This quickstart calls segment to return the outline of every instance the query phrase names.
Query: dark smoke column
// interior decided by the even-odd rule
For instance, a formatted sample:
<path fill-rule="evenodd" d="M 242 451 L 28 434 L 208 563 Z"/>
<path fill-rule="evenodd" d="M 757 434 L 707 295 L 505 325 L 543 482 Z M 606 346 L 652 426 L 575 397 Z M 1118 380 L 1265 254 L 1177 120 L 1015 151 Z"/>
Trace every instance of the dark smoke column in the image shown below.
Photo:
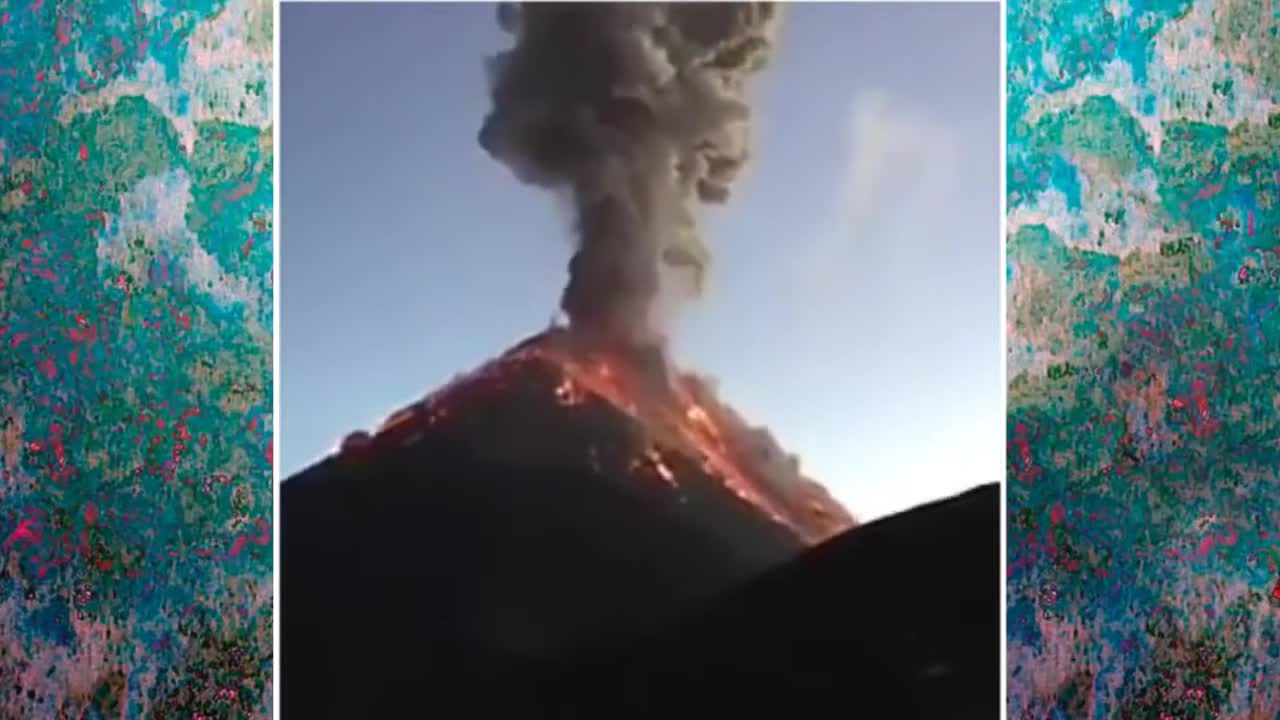
<path fill-rule="evenodd" d="M 525 182 L 569 193 L 575 210 L 579 241 L 561 303 L 574 329 L 614 341 L 643 344 L 659 341 L 664 333 L 651 316 L 664 267 L 691 271 L 695 293 L 700 290 L 711 257 L 696 228 L 697 203 L 726 201 L 732 181 L 748 159 L 750 107 L 745 98 L 748 75 L 764 66 L 777 23 L 777 7 L 771 3 L 531 3 L 499 5 L 498 22 L 517 37 L 514 48 L 489 59 L 492 108 L 479 134 L 480 144 Z"/>

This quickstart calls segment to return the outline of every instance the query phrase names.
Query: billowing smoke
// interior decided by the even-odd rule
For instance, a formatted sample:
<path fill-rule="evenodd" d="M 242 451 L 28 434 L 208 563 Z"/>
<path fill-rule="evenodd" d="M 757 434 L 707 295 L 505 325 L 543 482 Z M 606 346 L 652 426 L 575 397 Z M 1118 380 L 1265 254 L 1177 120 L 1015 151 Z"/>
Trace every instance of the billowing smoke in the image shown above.
<path fill-rule="evenodd" d="M 499 5 L 498 23 L 517 38 L 513 48 L 490 59 L 488 65 L 493 106 L 479 134 L 479 143 L 525 182 L 568 193 L 576 218 L 579 241 L 561 303 L 574 329 L 633 344 L 654 343 L 663 336 L 653 317 L 662 272 L 673 269 L 687 272 L 692 293 L 701 290 L 711 256 L 696 228 L 698 202 L 725 202 L 734 178 L 747 162 L 750 110 L 746 97 L 747 77 L 765 64 L 777 23 L 777 7 L 771 3 L 528 3 Z"/>

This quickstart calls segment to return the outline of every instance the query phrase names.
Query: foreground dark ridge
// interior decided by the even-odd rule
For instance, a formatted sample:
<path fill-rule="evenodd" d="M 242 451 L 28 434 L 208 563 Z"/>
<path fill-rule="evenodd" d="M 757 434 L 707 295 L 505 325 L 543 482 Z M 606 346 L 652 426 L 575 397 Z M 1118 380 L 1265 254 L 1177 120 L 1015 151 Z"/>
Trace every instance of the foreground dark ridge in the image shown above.
<path fill-rule="evenodd" d="M 726 592 L 652 638 L 607 651 L 590 666 L 620 671 L 603 684 L 617 702 L 636 710 L 679 714 L 693 709 L 743 711 L 764 702 L 795 712 L 797 717 L 816 716 L 833 704 L 864 712 L 885 707 L 883 716 L 899 718 L 999 718 L 1000 654 L 999 484 L 991 484 L 854 529 L 807 552 L 741 587 Z M 646 668 L 641 673 L 623 672 L 627 668 Z M 655 688 L 674 701 L 670 706 Z"/>
<path fill-rule="evenodd" d="M 741 584 L 732 582 L 689 605 L 685 618 L 646 632 L 617 634 L 612 640 L 534 659 L 486 649 L 469 626 L 441 608 L 466 615 L 465 594 L 450 584 L 469 573 L 479 577 L 505 574 L 502 568 L 472 566 L 456 552 L 452 568 L 377 554 L 357 569 L 341 570 L 346 559 L 329 555 L 329 564 L 314 561 L 323 550 L 303 547 L 306 520 L 345 514 L 350 508 L 314 506 L 301 485 L 286 483 L 282 594 L 283 709 L 285 718 L 658 717 L 727 717 L 726 713 L 777 709 L 789 717 L 824 717 L 833 703 L 892 718 L 994 718 L 999 716 L 999 485 L 993 485 L 857 528 Z M 625 556 L 615 565 L 601 565 L 592 549 L 592 529 L 580 527 L 558 534 L 579 544 L 583 565 L 575 583 L 556 572 L 574 561 L 541 568 L 544 579 L 559 584 L 569 607 L 614 601 L 643 616 L 646 601 L 689 596 L 688 576 Z M 531 581 L 539 575 L 537 549 L 529 548 L 524 557 Z M 637 594 L 610 592 L 620 578 Z M 676 531 L 680 528 L 658 522 L 649 529 Z M 523 607 L 522 597 L 508 595 L 511 608 Z M 590 574 L 602 567 L 613 568 L 604 578 Z"/>

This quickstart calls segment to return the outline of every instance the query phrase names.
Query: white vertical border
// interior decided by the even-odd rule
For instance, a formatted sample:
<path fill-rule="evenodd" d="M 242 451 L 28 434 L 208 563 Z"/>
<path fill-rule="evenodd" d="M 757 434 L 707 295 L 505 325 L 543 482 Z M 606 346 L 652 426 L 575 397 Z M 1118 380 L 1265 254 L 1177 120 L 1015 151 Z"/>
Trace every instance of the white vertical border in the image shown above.
<path fill-rule="evenodd" d="M 999 545 L 1000 559 L 1000 718 L 1005 719 L 1008 713 L 1007 585 L 1008 575 L 1007 447 L 1008 389 L 1007 362 L 1008 357 L 1007 272 L 1007 141 L 1007 104 L 1008 100 L 1007 73 L 1008 34 L 1007 27 L 1008 0 L 999 0 L 999 107 L 999 206 L 1000 210 L 999 231 L 999 265 L 1000 359 L 1001 393 L 1003 402 L 1001 442 L 1000 541 Z"/>
<path fill-rule="evenodd" d="M 281 659 L 280 591 L 280 479 L 279 475 L 280 451 L 280 330 L 281 326 L 280 307 L 280 190 L 280 149 L 280 105 L 281 87 L 280 80 L 281 0 L 272 0 L 273 10 L 272 30 L 273 44 L 272 82 L 272 151 L 273 155 L 272 260 L 271 278 L 273 317 L 272 340 L 272 424 L 272 530 L 272 640 L 273 646 L 271 664 L 271 719 L 280 718 L 280 663 Z"/>

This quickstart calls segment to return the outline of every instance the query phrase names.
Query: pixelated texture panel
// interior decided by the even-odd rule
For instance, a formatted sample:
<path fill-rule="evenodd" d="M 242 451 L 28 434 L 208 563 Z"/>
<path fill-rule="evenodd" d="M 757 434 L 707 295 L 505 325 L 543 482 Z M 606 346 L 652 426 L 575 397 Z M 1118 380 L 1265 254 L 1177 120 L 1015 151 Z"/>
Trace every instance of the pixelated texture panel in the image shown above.
<path fill-rule="evenodd" d="M 271 664 L 272 135 L 271 116 L 272 8 L 268 0 L 0 1 L 0 626 L 0 718 L 240 718 L 269 716 Z"/>
<path fill-rule="evenodd" d="M 1280 265 L 1280 7 L 1269 0 L 1118 0 L 1102 3 L 1061 0 L 1010 0 L 1008 21 L 1008 581 L 1009 701 L 1011 718 L 1276 718 L 1280 712 Z"/>

